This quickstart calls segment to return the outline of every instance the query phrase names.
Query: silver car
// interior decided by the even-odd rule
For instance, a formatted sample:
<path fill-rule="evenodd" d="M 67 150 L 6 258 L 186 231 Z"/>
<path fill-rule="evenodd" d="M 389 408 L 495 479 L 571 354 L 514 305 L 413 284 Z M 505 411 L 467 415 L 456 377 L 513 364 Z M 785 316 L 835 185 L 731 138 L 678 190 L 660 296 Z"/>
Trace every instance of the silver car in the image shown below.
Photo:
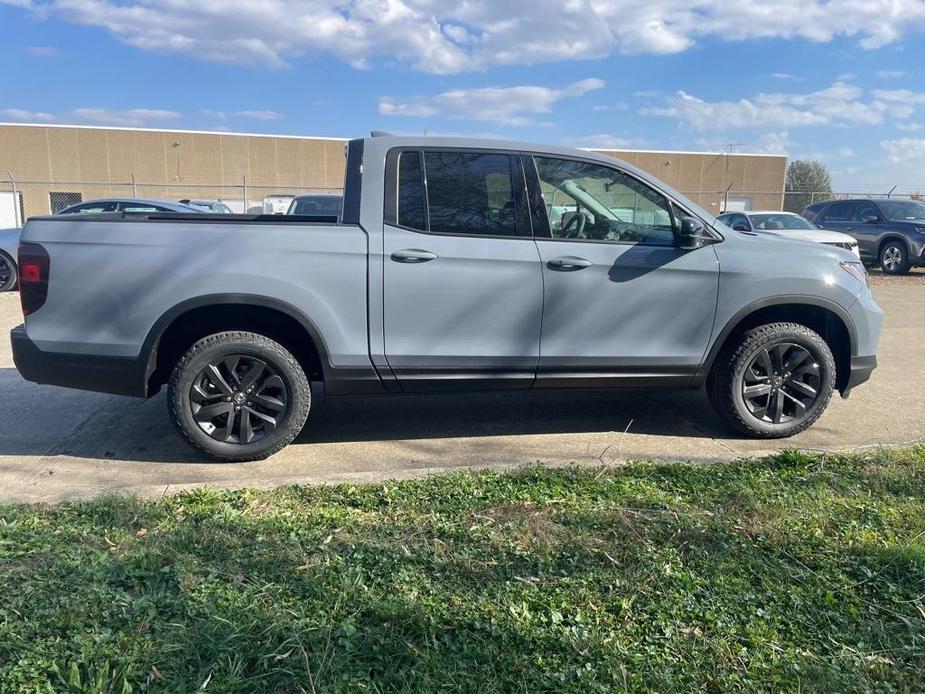
<path fill-rule="evenodd" d="M 54 214 L 60 215 L 81 214 L 96 214 L 112 212 L 120 212 L 127 215 L 142 215 L 169 212 L 189 214 L 203 214 L 209 212 L 199 206 L 170 201 L 133 198 L 111 198 L 85 201 L 65 208 Z M 18 281 L 18 271 L 16 260 L 21 228 L 0 229 L 0 292 L 10 291 L 16 288 Z"/>
<path fill-rule="evenodd" d="M 0 292 L 9 291 L 16 287 L 18 277 L 16 263 L 17 249 L 21 232 L 21 228 L 12 228 L 0 230 Z"/>

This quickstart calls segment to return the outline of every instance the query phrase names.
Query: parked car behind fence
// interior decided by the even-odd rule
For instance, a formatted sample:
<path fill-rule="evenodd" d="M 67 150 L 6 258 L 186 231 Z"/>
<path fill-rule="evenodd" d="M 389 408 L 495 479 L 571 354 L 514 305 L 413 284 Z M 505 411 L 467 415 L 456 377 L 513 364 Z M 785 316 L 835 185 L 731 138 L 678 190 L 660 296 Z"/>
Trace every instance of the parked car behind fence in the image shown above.
<path fill-rule="evenodd" d="M 813 204 L 803 210 L 802 215 L 808 220 L 827 229 L 848 234 L 858 242 L 861 260 L 868 265 L 879 265 L 885 273 L 895 275 L 907 274 L 913 266 L 925 266 L 925 204 L 912 200 L 879 199 L 850 199 Z"/>

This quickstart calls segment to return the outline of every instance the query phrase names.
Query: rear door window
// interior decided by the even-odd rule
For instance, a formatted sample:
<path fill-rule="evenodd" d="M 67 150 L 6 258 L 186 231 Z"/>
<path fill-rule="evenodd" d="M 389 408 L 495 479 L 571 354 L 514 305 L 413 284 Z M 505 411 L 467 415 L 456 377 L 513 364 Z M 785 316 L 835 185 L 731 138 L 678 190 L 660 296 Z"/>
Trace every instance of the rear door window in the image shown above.
<path fill-rule="evenodd" d="M 439 233 L 502 236 L 513 236 L 517 234 L 511 155 L 506 154 L 453 152 L 424 152 L 424 163 L 429 231 Z"/>
<path fill-rule="evenodd" d="M 443 234 L 485 236 L 507 236 L 530 235 L 528 223 L 519 212 L 516 201 L 522 199 L 513 173 L 520 163 L 509 153 L 496 152 L 408 150 L 399 153 L 397 167 L 397 206 L 394 223 L 412 230 Z"/>
<path fill-rule="evenodd" d="M 851 202 L 835 202 L 828 207 L 823 214 L 823 220 L 826 222 L 845 222 L 850 221 L 853 205 Z"/>

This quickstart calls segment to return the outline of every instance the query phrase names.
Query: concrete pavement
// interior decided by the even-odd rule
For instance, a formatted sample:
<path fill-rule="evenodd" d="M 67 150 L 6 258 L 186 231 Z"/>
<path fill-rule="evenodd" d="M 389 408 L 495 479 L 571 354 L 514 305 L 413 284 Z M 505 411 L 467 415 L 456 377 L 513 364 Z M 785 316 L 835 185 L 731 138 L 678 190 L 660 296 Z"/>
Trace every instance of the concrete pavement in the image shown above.
<path fill-rule="evenodd" d="M 432 396 L 375 397 L 328 400 L 314 411 L 297 442 L 265 462 L 222 465 L 199 458 L 181 443 L 168 420 L 163 394 L 146 401 L 40 386 L 23 381 L 13 367 L 7 332 L 22 320 L 15 293 L 0 296 L 0 502 L 53 502 L 117 491 L 156 495 L 204 484 L 219 488 L 339 481 L 367 481 L 423 475 L 456 468 L 516 466 L 539 461 L 550 464 L 605 462 L 620 459 L 665 458 L 716 461 L 761 454 L 784 447 L 831 450 L 907 443 L 925 439 L 925 372 L 918 365 L 925 333 L 925 272 L 902 278 L 874 277 L 875 295 L 887 314 L 878 369 L 870 383 L 856 390 L 847 402 L 836 397 L 824 417 L 811 429 L 789 440 L 774 442 L 747 440 L 734 435 L 715 418 L 703 393 L 568 391 Z"/>

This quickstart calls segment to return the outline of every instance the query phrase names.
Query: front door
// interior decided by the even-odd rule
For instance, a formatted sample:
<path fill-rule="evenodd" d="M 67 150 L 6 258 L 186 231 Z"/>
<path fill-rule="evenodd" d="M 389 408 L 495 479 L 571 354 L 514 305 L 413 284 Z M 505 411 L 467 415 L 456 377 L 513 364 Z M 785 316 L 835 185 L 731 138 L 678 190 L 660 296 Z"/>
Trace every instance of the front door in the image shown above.
<path fill-rule="evenodd" d="M 545 298 L 537 387 L 580 386 L 687 385 L 704 358 L 713 328 L 719 281 L 718 257 L 711 245 L 688 251 L 677 246 L 675 230 L 682 212 L 661 193 L 642 180 L 611 166 L 571 159 L 536 156 L 525 160 L 544 276 Z"/>
<path fill-rule="evenodd" d="M 384 341 L 387 363 L 403 389 L 410 391 L 480 388 L 527 388 L 532 385 L 537 367 L 543 295 L 542 269 L 527 217 L 526 194 L 519 158 L 504 152 L 405 150 L 388 157 L 387 166 L 394 167 L 386 195 L 393 196 L 395 211 L 387 211 L 384 232 Z"/>

